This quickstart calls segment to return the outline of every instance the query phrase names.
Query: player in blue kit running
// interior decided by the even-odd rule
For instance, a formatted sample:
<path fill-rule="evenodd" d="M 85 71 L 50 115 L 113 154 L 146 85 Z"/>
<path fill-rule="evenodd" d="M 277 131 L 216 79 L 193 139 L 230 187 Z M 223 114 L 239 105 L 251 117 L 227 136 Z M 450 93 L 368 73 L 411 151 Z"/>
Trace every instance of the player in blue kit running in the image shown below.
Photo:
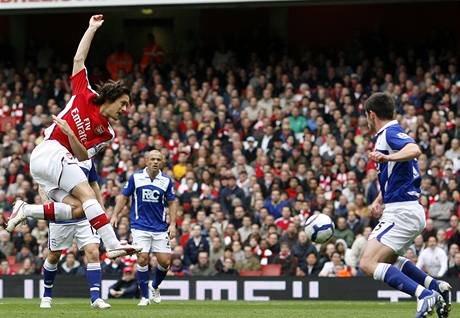
<path fill-rule="evenodd" d="M 111 222 L 113 226 L 117 225 L 119 213 L 128 202 L 129 197 L 133 197 L 130 212 L 131 230 L 134 244 L 142 248 L 137 260 L 137 276 L 139 283 L 142 297 L 138 305 L 145 306 L 150 305 L 149 292 L 149 276 L 148 265 L 150 252 L 155 253 L 158 261 L 154 279 L 150 288 L 153 295 L 153 303 L 161 303 L 159 286 L 165 277 L 170 265 L 170 259 L 171 249 L 169 240 L 176 236 L 176 214 L 177 206 L 173 180 L 161 170 L 164 160 L 162 153 L 154 149 L 146 155 L 147 168 L 135 172 L 129 179 L 121 193 L 117 199 Z M 167 221 L 167 212 L 169 212 L 169 225 Z"/>
<path fill-rule="evenodd" d="M 75 240 L 79 249 L 83 249 L 88 262 L 86 270 L 87 278 L 90 291 L 91 305 L 92 308 L 105 309 L 112 307 L 101 299 L 101 268 L 99 256 L 99 248 L 100 238 L 92 228 L 88 220 L 85 218 L 80 220 L 50 220 L 49 227 L 49 252 L 43 267 L 44 281 L 44 291 L 39 308 L 51 308 L 52 302 L 52 291 L 58 264 L 62 250 L 70 248 Z M 84 173 L 100 204 L 103 205 L 98 182 L 98 176 L 92 160 L 87 160 L 77 163 Z M 55 202 L 60 202 L 68 204 L 74 209 L 82 209 L 81 204 L 79 200 L 63 190 L 54 191 L 51 198 L 49 198 L 40 187 L 40 196 L 44 204 L 50 199 Z"/>
<path fill-rule="evenodd" d="M 448 316 L 450 308 L 450 293 L 451 287 L 448 283 L 434 279 L 419 269 L 407 259 L 401 256 L 410 245 L 415 237 L 421 233 L 426 223 L 423 207 L 418 203 L 420 192 L 421 176 L 416 158 L 422 153 L 413 138 L 409 137 L 394 118 L 395 104 L 392 96 L 382 93 L 375 93 L 365 103 L 365 111 L 370 129 L 376 131 L 374 152 L 369 153 L 369 158 L 377 163 L 381 192 L 371 206 L 369 211 L 375 216 L 381 216 L 380 221 L 371 234 L 360 262 L 361 269 L 369 276 L 373 276 L 375 280 L 383 281 L 392 287 L 406 293 L 417 297 L 417 309 L 416 318 L 428 316 L 435 307 L 439 317 L 443 318 Z M 383 214 L 381 212 L 382 203 L 384 205 Z"/>

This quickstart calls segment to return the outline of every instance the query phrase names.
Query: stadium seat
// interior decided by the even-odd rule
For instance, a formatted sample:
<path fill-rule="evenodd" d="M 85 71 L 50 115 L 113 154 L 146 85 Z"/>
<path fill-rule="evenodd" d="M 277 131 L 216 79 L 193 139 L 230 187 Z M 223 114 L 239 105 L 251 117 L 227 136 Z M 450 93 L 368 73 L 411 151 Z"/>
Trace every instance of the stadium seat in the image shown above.
<path fill-rule="evenodd" d="M 20 263 L 16 263 L 12 265 L 11 264 L 10 269 L 13 271 L 17 273 L 22 267 L 24 265 Z"/>
<path fill-rule="evenodd" d="M 15 264 L 16 262 L 16 257 L 13 255 L 9 256 L 8 255 L 7 259 L 9 266 L 11 266 Z"/>
<path fill-rule="evenodd" d="M 262 276 L 262 271 L 240 271 L 239 274 L 241 276 Z"/>
<path fill-rule="evenodd" d="M 281 274 L 281 265 L 279 264 L 271 264 L 264 266 L 262 269 L 262 276 L 280 276 Z"/>

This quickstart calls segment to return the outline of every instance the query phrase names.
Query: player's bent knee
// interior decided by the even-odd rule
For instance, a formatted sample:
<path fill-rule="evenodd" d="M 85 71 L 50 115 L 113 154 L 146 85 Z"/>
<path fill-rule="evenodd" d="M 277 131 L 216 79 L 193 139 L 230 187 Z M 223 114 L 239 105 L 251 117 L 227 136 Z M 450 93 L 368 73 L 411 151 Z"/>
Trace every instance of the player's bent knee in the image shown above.
<path fill-rule="evenodd" d="M 85 246 L 85 254 L 87 258 L 88 262 L 92 263 L 97 262 L 99 262 L 99 245 L 97 244 L 87 244 L 89 245 Z"/>
<path fill-rule="evenodd" d="M 141 253 L 139 254 L 138 255 L 137 262 L 140 266 L 144 266 L 148 265 L 149 259 L 149 254 L 147 253 Z"/>
<path fill-rule="evenodd" d="M 79 201 L 84 202 L 91 199 L 96 199 L 96 196 L 93 190 L 87 181 L 85 181 L 78 184 L 78 185 L 73 188 L 71 194 L 76 197 Z"/>
<path fill-rule="evenodd" d="M 47 258 L 48 262 L 52 264 L 57 264 L 59 261 L 61 255 L 61 251 L 49 251 Z"/>

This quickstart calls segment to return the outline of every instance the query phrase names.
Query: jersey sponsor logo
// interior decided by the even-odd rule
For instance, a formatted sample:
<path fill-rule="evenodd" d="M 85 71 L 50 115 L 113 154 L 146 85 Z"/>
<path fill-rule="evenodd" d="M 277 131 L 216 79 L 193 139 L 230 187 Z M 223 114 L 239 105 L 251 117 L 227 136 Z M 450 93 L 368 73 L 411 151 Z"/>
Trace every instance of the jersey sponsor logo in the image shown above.
<path fill-rule="evenodd" d="M 76 108 L 71 111 L 71 115 L 73 119 L 77 129 L 78 134 L 78 138 L 79 138 L 81 142 L 87 142 L 87 136 L 86 131 L 92 130 L 91 129 L 91 124 L 89 118 L 84 118 L 82 121 L 78 108 Z"/>
<path fill-rule="evenodd" d="M 145 202 L 149 202 L 158 203 L 161 195 L 160 191 L 156 190 L 144 189 L 142 189 L 142 201 Z"/>
<path fill-rule="evenodd" d="M 412 138 L 405 133 L 400 132 L 400 133 L 397 134 L 398 137 L 402 139 L 407 139 Z"/>
<path fill-rule="evenodd" d="M 98 125 L 95 129 L 95 130 L 98 135 L 102 135 L 104 132 L 104 127 L 102 125 Z"/>

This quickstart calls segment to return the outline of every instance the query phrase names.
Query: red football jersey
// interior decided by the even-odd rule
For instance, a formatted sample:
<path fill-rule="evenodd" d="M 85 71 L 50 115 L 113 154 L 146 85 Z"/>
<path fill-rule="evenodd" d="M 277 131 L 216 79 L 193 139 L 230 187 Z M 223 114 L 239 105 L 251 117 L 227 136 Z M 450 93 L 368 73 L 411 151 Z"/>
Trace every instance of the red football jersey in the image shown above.
<path fill-rule="evenodd" d="M 106 146 L 116 135 L 107 118 L 101 115 L 99 106 L 92 102 L 97 93 L 91 87 L 88 80 L 86 67 L 71 78 L 72 90 L 72 96 L 63 110 L 56 116 L 65 120 L 83 145 L 87 149 L 89 158 L 93 157 L 96 153 Z M 45 130 L 45 139 L 56 140 L 62 145 L 68 149 L 70 153 L 74 154 L 67 135 L 54 123 Z"/>

